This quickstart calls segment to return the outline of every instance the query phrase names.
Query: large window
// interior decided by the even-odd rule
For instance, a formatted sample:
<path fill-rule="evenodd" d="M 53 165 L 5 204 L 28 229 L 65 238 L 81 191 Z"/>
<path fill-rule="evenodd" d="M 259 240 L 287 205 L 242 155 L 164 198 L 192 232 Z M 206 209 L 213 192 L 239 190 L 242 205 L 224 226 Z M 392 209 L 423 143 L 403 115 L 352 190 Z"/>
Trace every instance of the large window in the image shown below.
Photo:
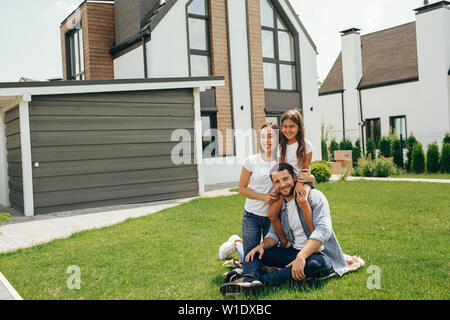
<path fill-rule="evenodd" d="M 270 0 L 261 0 L 262 47 L 264 82 L 265 89 L 282 90 L 292 91 L 297 90 L 294 36 L 288 29 L 281 17 L 277 12 Z"/>
<path fill-rule="evenodd" d="M 381 123 L 380 118 L 376 118 L 374 119 L 366 119 L 365 123 L 366 129 L 367 140 L 371 138 L 373 138 L 376 146 L 378 147 L 378 144 L 381 138 Z"/>
<path fill-rule="evenodd" d="M 202 135 L 203 157 L 206 158 L 215 157 L 218 152 L 217 147 L 218 149 L 217 140 L 218 142 L 217 135 L 217 125 L 216 113 L 201 113 L 202 127 Z"/>
<path fill-rule="evenodd" d="M 69 80 L 85 80 L 84 54 L 83 37 L 83 33 L 81 28 L 75 29 L 71 31 L 66 34 L 67 61 L 67 76 Z"/>
<path fill-rule="evenodd" d="M 405 147 L 405 144 L 407 136 L 406 117 L 407 116 L 396 116 L 394 117 L 390 117 L 390 127 L 392 131 L 402 142 L 403 147 Z"/>
<path fill-rule="evenodd" d="M 208 6 L 206 0 L 193 0 L 188 6 L 188 21 L 189 43 L 189 48 L 190 70 L 191 76 L 207 76 L 211 75 L 210 60 L 209 37 L 209 27 Z"/>

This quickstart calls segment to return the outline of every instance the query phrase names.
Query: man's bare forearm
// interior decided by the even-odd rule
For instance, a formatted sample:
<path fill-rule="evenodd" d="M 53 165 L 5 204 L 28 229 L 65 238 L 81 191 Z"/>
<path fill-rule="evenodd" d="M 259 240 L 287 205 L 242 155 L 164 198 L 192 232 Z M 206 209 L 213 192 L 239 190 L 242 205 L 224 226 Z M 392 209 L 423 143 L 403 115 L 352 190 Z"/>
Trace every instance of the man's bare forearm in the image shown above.
<path fill-rule="evenodd" d="M 303 249 L 299 252 L 297 256 L 301 255 L 305 260 L 308 258 L 320 248 L 322 244 L 320 241 L 313 239 L 309 239 L 307 243 Z"/>
<path fill-rule="evenodd" d="M 262 246 L 264 250 L 267 250 L 276 246 L 277 244 L 277 242 L 272 238 L 268 237 L 263 240 L 263 241 L 260 245 Z"/>

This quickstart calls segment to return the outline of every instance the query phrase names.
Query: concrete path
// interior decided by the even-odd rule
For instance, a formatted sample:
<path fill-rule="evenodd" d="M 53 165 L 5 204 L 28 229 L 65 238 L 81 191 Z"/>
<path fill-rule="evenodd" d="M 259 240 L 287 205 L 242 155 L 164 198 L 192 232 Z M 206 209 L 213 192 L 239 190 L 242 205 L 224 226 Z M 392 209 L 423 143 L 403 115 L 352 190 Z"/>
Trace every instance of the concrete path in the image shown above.
<path fill-rule="evenodd" d="M 68 237 L 76 232 L 92 229 L 101 228 L 119 223 L 129 218 L 134 218 L 149 215 L 162 210 L 176 206 L 189 201 L 198 197 L 188 198 L 142 204 L 118 206 L 79 210 L 28 217 L 13 215 L 11 222 L 0 227 L 0 253 L 12 251 L 48 242 L 56 239 Z M 202 197 L 210 197 L 225 196 L 237 194 L 229 191 L 227 187 L 226 189 L 208 191 Z"/>
<path fill-rule="evenodd" d="M 415 182 L 419 182 L 440 183 L 450 183 L 450 179 L 437 179 L 415 178 L 398 178 L 390 177 L 386 178 L 368 177 L 358 177 L 348 176 L 347 181 L 365 180 L 376 181 L 400 181 Z M 330 179 L 331 182 L 335 182 L 340 180 L 340 176 L 338 175 L 332 175 Z"/>

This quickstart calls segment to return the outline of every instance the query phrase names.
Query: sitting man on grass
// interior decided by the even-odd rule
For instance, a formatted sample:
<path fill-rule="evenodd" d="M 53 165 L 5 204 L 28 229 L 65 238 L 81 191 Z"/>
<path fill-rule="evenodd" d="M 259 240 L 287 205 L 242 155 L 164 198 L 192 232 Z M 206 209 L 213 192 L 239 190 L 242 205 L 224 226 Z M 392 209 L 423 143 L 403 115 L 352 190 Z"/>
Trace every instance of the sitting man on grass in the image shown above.
<path fill-rule="evenodd" d="M 272 225 L 263 242 L 248 253 L 245 259 L 247 273 L 226 278 L 226 283 L 219 288 L 223 294 L 227 296 L 245 293 L 259 293 L 267 285 L 279 285 L 293 280 L 297 281 L 306 279 L 330 277 L 334 272 L 340 276 L 345 272 L 346 262 L 342 251 L 333 231 L 332 226 L 329 205 L 324 195 L 316 189 L 311 190 L 308 198 L 313 214 L 314 231 L 311 233 L 306 223 L 300 208 L 295 200 L 294 191 L 297 179 L 292 166 L 286 163 L 282 163 L 271 170 L 270 175 L 276 189 L 279 194 L 284 197 L 283 205 L 280 214 L 280 218 L 283 230 L 287 238 L 294 246 L 287 248 L 278 247 L 279 239 Z M 260 273 L 263 265 L 282 269 L 264 274 Z"/>

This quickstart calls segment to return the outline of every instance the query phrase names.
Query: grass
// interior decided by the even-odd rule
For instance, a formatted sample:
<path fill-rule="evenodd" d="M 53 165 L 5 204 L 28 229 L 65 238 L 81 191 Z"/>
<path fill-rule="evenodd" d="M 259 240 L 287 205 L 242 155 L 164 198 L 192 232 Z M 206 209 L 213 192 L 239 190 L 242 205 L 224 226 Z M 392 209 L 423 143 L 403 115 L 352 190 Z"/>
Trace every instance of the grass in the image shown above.
<path fill-rule="evenodd" d="M 227 197 L 199 199 L 149 216 L 128 220 L 120 224 L 105 228 L 77 233 L 67 239 L 58 240 L 31 248 L 0 255 L 0 270 L 10 281 L 25 299 L 224 299 L 219 291 L 225 269 L 217 256 L 218 247 L 233 233 L 240 234 L 244 199 L 239 194 Z M 448 204 L 450 185 L 426 183 L 356 181 L 318 185 L 319 189 L 325 193 L 331 206 L 334 230 L 345 253 L 361 255 L 366 262 L 366 267 L 343 277 L 301 286 L 273 288 L 254 298 L 267 299 L 449 299 L 449 224 L 450 210 Z M 67 268 L 72 265 L 80 266 L 81 273 L 81 290 L 69 290 L 66 285 L 68 277 Z M 377 265 L 381 270 L 381 289 L 368 290 L 366 283 L 371 274 L 366 273 L 369 265 Z"/>

